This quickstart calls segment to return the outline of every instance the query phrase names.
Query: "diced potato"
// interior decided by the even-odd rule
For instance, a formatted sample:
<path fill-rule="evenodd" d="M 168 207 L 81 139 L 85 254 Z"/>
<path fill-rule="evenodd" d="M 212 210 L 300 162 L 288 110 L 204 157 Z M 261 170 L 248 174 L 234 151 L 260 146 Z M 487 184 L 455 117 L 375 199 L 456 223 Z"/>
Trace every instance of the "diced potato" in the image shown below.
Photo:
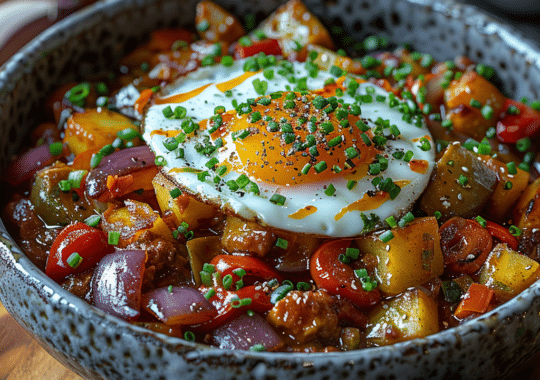
<path fill-rule="evenodd" d="M 225 225 L 221 241 L 221 243 L 227 252 L 238 252 L 251 253 L 262 256 L 269 252 L 276 240 L 276 236 L 267 228 L 263 227 L 256 222 L 246 221 L 236 217 L 228 216 Z"/>
<path fill-rule="evenodd" d="M 314 61 L 318 66 L 322 70 L 328 70 L 334 65 L 350 73 L 360 75 L 365 74 L 366 70 L 364 69 L 359 61 L 355 61 L 348 57 L 344 57 L 340 55 L 329 49 L 316 45 L 309 45 L 307 50 L 314 51 L 318 53 L 317 57 Z"/>
<path fill-rule="evenodd" d="M 363 254 L 369 254 L 377 257 L 377 264 L 375 268 L 375 273 L 381 292 L 390 295 L 398 294 L 411 287 L 417 286 L 443 273 L 444 269 L 437 222 L 434 217 L 418 218 L 405 227 L 392 229 L 394 238 L 385 244 L 376 233 L 355 240 Z"/>
<path fill-rule="evenodd" d="M 362 332 L 358 328 L 352 327 L 345 327 L 341 329 L 340 342 L 341 349 L 346 351 L 353 350 L 361 348 L 361 345 L 365 339 Z"/>
<path fill-rule="evenodd" d="M 527 187 L 521 196 L 513 211 L 514 222 L 520 229 L 529 228 L 529 229 L 536 228 L 540 228 L 540 177 Z"/>
<path fill-rule="evenodd" d="M 211 42 L 218 42 L 222 41 L 231 44 L 246 34 L 243 27 L 236 17 L 229 13 L 225 9 L 209 0 L 203 0 L 198 3 L 196 7 L 196 16 L 195 20 L 198 33 L 201 38 Z"/>
<path fill-rule="evenodd" d="M 406 292 L 398 297 L 394 298 L 389 301 L 385 301 L 375 307 L 368 315 L 369 320 L 366 332 L 368 345 L 375 346 L 379 346 L 388 345 L 412 339 L 425 337 L 439 331 L 438 312 L 438 306 L 436 301 L 420 289 L 414 289 Z"/>
<path fill-rule="evenodd" d="M 202 220 L 212 218 L 216 213 L 215 207 L 198 201 L 189 196 L 184 194 L 176 198 L 172 198 L 170 191 L 178 187 L 159 172 L 154 178 L 152 182 L 154 187 L 159 206 L 162 212 L 170 210 L 174 213 L 175 218 L 175 223 L 179 226 L 182 222 L 186 222 L 189 226 L 189 229 L 192 230 L 197 228 Z"/>
<path fill-rule="evenodd" d="M 102 227 L 104 231 L 109 232 L 115 231 L 120 233 L 119 247 L 124 247 L 136 239 L 136 234 L 142 230 L 151 229 L 159 216 L 148 204 L 133 200 L 125 200 L 125 207 L 109 208 L 104 214 L 102 220 Z"/>
<path fill-rule="evenodd" d="M 63 143 L 67 143 L 72 153 L 76 155 L 88 150 L 92 150 L 97 151 L 105 145 L 110 144 L 116 139 L 118 132 L 127 128 L 136 128 L 129 118 L 118 113 L 110 111 L 105 108 L 99 109 L 88 109 L 81 113 L 75 113 L 69 117 L 66 128 Z"/>
<path fill-rule="evenodd" d="M 431 216 L 438 210 L 442 215 L 442 220 L 444 221 L 454 216 L 459 216 L 466 218 L 477 216 L 491 196 L 497 184 L 497 177 L 494 171 L 488 167 L 484 161 L 478 159 L 478 156 L 464 148 L 460 144 L 456 143 L 448 146 L 444 154 L 438 162 L 432 180 L 424 192 L 420 201 L 420 208 Z"/>
<path fill-rule="evenodd" d="M 505 244 L 498 244 L 492 251 L 485 262 L 480 271 L 479 278 L 479 283 L 484 284 L 493 290 L 499 300 L 504 301 L 508 300 L 520 293 L 528 287 L 540 277 L 540 264 L 527 256 L 518 253 L 514 251 Z"/>
<path fill-rule="evenodd" d="M 208 236 L 206 237 L 197 238 L 189 240 L 186 244 L 188 252 L 190 264 L 194 281 L 197 286 L 201 286 L 200 272 L 202 271 L 204 263 L 210 263 L 213 258 L 219 254 L 223 254 L 223 250 L 222 250 L 219 236 Z"/>
<path fill-rule="evenodd" d="M 486 79 L 474 71 L 467 71 L 459 80 L 451 82 L 449 87 L 445 92 L 445 97 L 447 112 L 447 116 L 452 122 L 454 130 L 471 137 L 479 141 L 484 138 L 487 130 L 491 127 L 495 127 L 499 115 L 502 109 L 505 97 L 497 88 Z M 491 118 L 487 119 L 481 112 L 481 107 L 488 105 L 493 111 Z M 471 100 L 477 100 L 480 104 L 480 108 L 471 106 Z"/>
<path fill-rule="evenodd" d="M 310 44 L 318 45 L 334 51 L 334 44 L 329 33 L 321 22 L 307 8 L 300 0 L 291 0 L 280 7 L 263 22 L 260 27 L 267 37 L 280 40 L 284 56 L 294 54 L 298 44 L 303 47 Z"/>
<path fill-rule="evenodd" d="M 488 167 L 497 174 L 498 181 L 495 189 L 484 208 L 484 212 L 489 219 L 501 223 L 507 220 L 507 215 L 512 207 L 518 200 L 528 185 L 530 174 L 527 172 L 518 168 L 515 175 L 509 174 L 505 163 L 490 157 L 485 160 Z M 505 188 L 506 182 L 510 182 L 512 185 L 510 189 Z"/>
<path fill-rule="evenodd" d="M 59 163 L 55 165 L 45 168 L 37 172 L 31 191 L 30 198 L 37 214 L 42 218 L 44 222 L 51 226 L 60 225 L 66 225 L 73 221 L 81 221 L 93 214 L 93 207 L 85 196 L 80 196 L 72 190 L 65 192 L 60 189 L 59 184 L 61 180 L 67 180 L 70 173 L 74 171 L 72 167 Z"/>

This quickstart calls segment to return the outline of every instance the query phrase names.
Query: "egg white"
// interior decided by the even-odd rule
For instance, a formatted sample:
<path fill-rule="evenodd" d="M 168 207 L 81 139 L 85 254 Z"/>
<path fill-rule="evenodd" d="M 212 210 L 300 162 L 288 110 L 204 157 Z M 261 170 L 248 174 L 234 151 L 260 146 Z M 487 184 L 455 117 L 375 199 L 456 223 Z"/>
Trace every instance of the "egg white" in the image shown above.
<path fill-rule="evenodd" d="M 257 78 L 268 83 L 267 94 L 294 88 L 285 78 L 277 73 L 278 67 L 273 67 L 275 74 L 273 79 L 269 80 L 260 71 L 231 89 L 232 96 L 228 97 L 215 86 L 220 83 L 236 78 L 243 74 L 243 60 L 237 60 L 230 68 L 219 65 L 197 69 L 166 88 L 166 96 L 186 93 L 209 84 L 200 94 L 180 103 L 151 105 L 144 116 L 144 138 L 157 156 L 162 156 L 167 163 L 161 168 L 164 174 L 178 184 L 180 188 L 201 200 L 218 206 L 222 211 L 277 228 L 295 232 L 333 237 L 347 237 L 361 235 L 365 225 L 360 211 L 349 211 L 336 221 L 336 215 L 345 207 L 363 197 L 366 192 L 375 190 L 371 182 L 374 177 L 369 175 L 362 178 L 352 190 L 347 189 L 347 178 L 336 178 L 331 181 L 336 190 L 332 196 L 325 195 L 325 190 L 329 183 L 323 182 L 302 184 L 293 186 L 279 186 L 264 182 L 257 182 L 260 190 L 259 195 L 240 190 L 232 191 L 223 183 L 238 177 L 240 173 L 230 172 L 223 176 L 223 181 L 217 184 L 213 182 L 214 172 L 203 182 L 198 179 L 196 173 L 174 172 L 175 168 L 189 167 L 194 169 L 208 170 L 205 165 L 209 158 L 196 152 L 195 145 L 209 134 L 202 130 L 182 144 L 186 154 L 183 159 L 176 158 L 175 153 L 167 150 L 163 144 L 164 136 L 152 132 L 180 130 L 182 120 L 170 119 L 164 116 L 163 109 L 169 106 L 173 108 L 180 105 L 187 109 L 187 116 L 197 123 L 212 116 L 216 106 L 225 106 L 227 111 L 234 109 L 231 102 L 235 98 L 239 104 L 250 98 L 259 98 L 252 83 Z M 365 94 L 368 87 L 376 88 L 372 96 L 382 95 L 386 97 L 386 102 L 375 101 L 361 105 L 361 117 L 373 121 L 380 117 L 387 119 L 398 127 L 401 133 L 400 139 L 387 141 L 384 154 L 388 159 L 388 167 L 381 175 L 385 178 L 389 177 L 396 181 L 409 181 L 394 200 L 388 200 L 375 209 L 363 211 L 364 215 L 376 214 L 381 221 L 393 215 L 397 217 L 408 211 L 427 186 L 435 161 L 434 143 L 426 126 L 419 127 L 403 120 L 403 114 L 395 107 L 388 107 L 388 92 L 370 83 L 362 83 L 357 94 Z M 307 77 L 308 90 L 322 89 L 325 81 L 333 77 L 329 72 L 320 71 L 316 78 L 311 78 L 302 63 L 293 63 L 296 78 Z M 413 159 L 427 161 L 427 170 L 423 173 L 412 171 L 407 162 L 393 157 L 391 152 L 411 150 L 414 154 Z M 235 144 L 226 140 L 226 145 L 213 154 L 223 163 L 231 153 L 230 149 Z M 316 207 L 317 211 L 300 219 L 290 218 L 296 211 L 312 206 Z M 286 200 L 283 206 L 270 203 L 269 198 L 276 193 L 286 196 Z M 431 141 L 431 149 L 421 150 L 418 140 L 424 137 Z M 353 103 L 354 99 L 346 93 L 342 97 L 346 103 Z"/>

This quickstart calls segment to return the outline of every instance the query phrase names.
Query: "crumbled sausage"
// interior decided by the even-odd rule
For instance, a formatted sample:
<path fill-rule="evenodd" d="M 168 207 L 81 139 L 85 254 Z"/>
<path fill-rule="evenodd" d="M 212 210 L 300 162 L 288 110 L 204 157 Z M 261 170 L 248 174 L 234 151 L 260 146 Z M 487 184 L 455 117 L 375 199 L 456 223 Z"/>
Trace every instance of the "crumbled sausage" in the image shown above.
<path fill-rule="evenodd" d="M 60 285 L 65 289 L 80 298 L 84 299 L 92 304 L 92 300 L 91 283 L 94 270 L 95 269 L 91 269 L 82 273 L 70 276 L 63 281 Z"/>
<path fill-rule="evenodd" d="M 191 281 L 191 274 L 189 268 L 185 247 L 168 240 L 149 231 L 145 231 L 140 235 L 136 241 L 128 246 L 127 249 L 138 249 L 145 250 L 147 254 L 147 260 L 145 266 L 145 274 L 143 280 L 143 291 L 158 287 L 185 284 Z"/>
<path fill-rule="evenodd" d="M 259 224 L 255 222 L 245 221 L 235 217 L 228 217 L 226 221 L 221 243 L 225 250 L 229 252 L 242 252 L 255 254 L 259 256 L 263 256 L 267 254 L 273 246 L 276 239 L 276 236 L 269 230 L 263 227 Z"/>
<path fill-rule="evenodd" d="M 288 293 L 286 297 L 276 303 L 269 313 L 267 317 L 268 322 L 279 330 L 283 332 L 285 337 L 291 337 L 296 344 L 302 344 L 318 342 L 324 345 L 334 345 L 338 343 L 340 334 L 340 328 L 338 324 L 338 316 L 333 306 L 333 298 L 325 291 L 320 290 L 318 291 L 309 291 L 305 292 L 295 291 Z"/>

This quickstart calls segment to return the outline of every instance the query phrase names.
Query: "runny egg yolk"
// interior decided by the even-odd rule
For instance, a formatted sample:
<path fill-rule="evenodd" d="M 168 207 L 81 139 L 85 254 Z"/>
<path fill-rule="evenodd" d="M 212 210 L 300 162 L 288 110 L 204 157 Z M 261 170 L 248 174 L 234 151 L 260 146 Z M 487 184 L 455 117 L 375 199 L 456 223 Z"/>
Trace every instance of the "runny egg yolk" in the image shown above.
<path fill-rule="evenodd" d="M 253 107 L 246 106 L 248 113 L 240 114 L 233 110 L 221 115 L 222 125 L 211 134 L 214 140 L 220 137 L 226 142 L 224 147 L 231 151 L 228 155 L 228 164 L 235 172 L 243 173 L 254 180 L 284 186 L 292 186 L 306 183 L 327 181 L 334 178 L 353 175 L 363 177 L 379 151 L 371 141 L 373 136 L 371 130 L 362 131 L 362 119 L 346 106 L 339 105 L 335 110 L 328 112 L 332 105 L 325 99 L 315 94 L 302 94 L 298 92 L 284 92 L 278 97 L 265 97 L 265 102 L 258 101 Z M 203 128 L 215 129 L 214 120 L 208 119 L 200 123 Z"/>

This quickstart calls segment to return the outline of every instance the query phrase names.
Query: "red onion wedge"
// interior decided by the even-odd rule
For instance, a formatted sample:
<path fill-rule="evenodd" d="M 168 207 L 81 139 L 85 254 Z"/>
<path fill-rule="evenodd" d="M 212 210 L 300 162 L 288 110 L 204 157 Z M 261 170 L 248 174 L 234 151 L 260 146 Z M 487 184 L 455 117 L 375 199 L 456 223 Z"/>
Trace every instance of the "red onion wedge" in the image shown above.
<path fill-rule="evenodd" d="M 163 288 L 155 289 L 143 294 L 141 304 L 144 309 L 155 316 L 159 320 L 168 325 L 190 325 L 204 323 L 211 319 L 217 315 L 217 311 L 204 296 L 202 293 L 195 289 L 188 287 L 172 287 L 168 288 Z"/>
<path fill-rule="evenodd" d="M 88 174 L 86 181 L 86 190 L 89 197 L 94 198 L 98 198 L 103 193 L 108 190 L 107 185 L 107 179 L 109 175 L 114 176 L 114 175 L 121 176 L 152 167 L 156 168 L 155 161 L 155 156 L 148 146 L 144 145 L 135 147 L 119 150 L 103 158 L 100 164 Z"/>
<path fill-rule="evenodd" d="M 228 322 L 210 333 L 210 338 L 213 344 L 217 345 L 220 349 L 243 350 L 255 349 L 268 351 L 279 348 L 283 345 L 283 341 L 266 321 L 262 317 L 255 313 L 251 315 L 242 314 L 238 317 Z"/>
<path fill-rule="evenodd" d="M 129 321 L 137 320 L 140 314 L 141 292 L 142 281 L 145 267 L 146 253 L 142 250 L 122 250 L 105 256 L 97 265 L 93 278 L 94 305 L 101 310 Z"/>

